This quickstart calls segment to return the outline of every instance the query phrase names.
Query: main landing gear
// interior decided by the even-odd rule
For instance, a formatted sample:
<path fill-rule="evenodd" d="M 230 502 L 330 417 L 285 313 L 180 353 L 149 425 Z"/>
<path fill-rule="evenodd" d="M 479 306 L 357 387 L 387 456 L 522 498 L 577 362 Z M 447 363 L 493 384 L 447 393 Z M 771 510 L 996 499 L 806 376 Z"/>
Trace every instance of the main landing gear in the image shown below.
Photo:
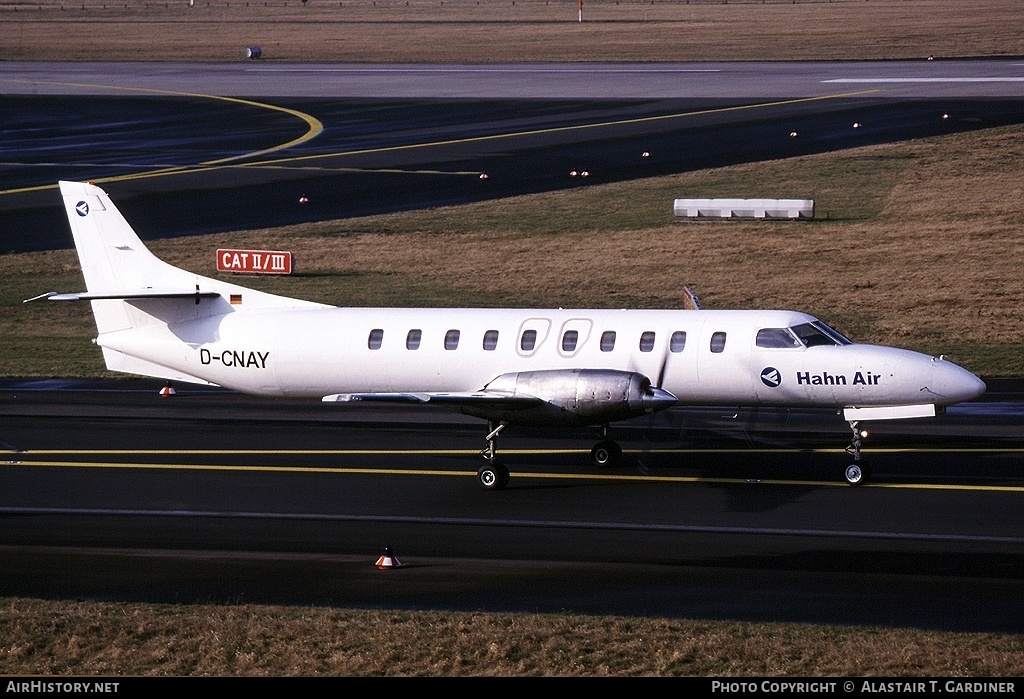
<path fill-rule="evenodd" d="M 604 424 L 601 428 L 601 440 L 591 449 L 591 458 L 593 465 L 601 467 L 608 467 L 617 465 L 621 459 L 622 453 L 621 447 L 614 441 L 609 439 L 607 435 L 608 426 Z"/>
<path fill-rule="evenodd" d="M 486 490 L 500 490 L 506 487 L 510 479 L 509 469 L 497 460 L 497 438 L 507 425 L 503 422 L 497 423 L 489 420 L 488 427 L 489 431 L 485 438 L 486 445 L 481 452 L 486 464 L 478 469 L 477 476 L 480 487 Z M 622 448 L 615 442 L 607 437 L 607 425 L 601 428 L 601 438 L 591 451 L 591 459 L 594 465 L 602 467 L 609 467 L 618 464 L 622 456 Z"/>
<path fill-rule="evenodd" d="M 478 470 L 478 483 L 484 490 L 500 490 L 505 488 L 509 482 L 510 476 L 508 469 L 496 459 L 496 445 L 497 437 L 506 426 L 506 423 L 496 423 L 489 420 L 488 425 L 489 432 L 485 439 L 487 443 L 481 453 L 487 463 Z"/>
<path fill-rule="evenodd" d="M 850 421 L 850 425 L 852 432 L 852 441 L 850 446 L 846 448 L 846 453 L 853 457 L 853 463 L 847 466 L 844 473 L 845 478 L 848 483 L 852 485 L 858 485 L 864 483 L 870 479 L 870 470 L 865 462 L 861 462 L 861 448 L 862 438 L 867 437 L 867 431 L 860 430 L 858 421 Z"/>

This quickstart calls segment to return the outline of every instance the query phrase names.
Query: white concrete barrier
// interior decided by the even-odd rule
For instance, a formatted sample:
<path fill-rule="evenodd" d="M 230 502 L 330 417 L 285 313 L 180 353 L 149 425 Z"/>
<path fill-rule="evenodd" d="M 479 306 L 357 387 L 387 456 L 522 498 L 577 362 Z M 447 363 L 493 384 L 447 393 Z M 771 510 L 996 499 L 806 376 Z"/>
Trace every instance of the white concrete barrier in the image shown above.
<path fill-rule="evenodd" d="M 674 212 L 677 220 L 687 218 L 748 218 L 809 219 L 814 217 L 814 200 L 784 199 L 725 199 L 675 199 Z"/>

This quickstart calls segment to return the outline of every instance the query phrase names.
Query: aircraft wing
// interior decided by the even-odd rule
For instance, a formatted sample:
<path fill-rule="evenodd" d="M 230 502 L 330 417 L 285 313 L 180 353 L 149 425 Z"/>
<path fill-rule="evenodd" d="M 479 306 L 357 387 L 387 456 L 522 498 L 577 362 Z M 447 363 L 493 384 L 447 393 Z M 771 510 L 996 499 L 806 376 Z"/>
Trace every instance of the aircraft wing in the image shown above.
<path fill-rule="evenodd" d="M 463 408 L 478 407 L 513 409 L 526 409 L 541 405 L 544 401 L 538 397 L 518 395 L 502 391 L 478 391 L 470 393 L 360 393 L 327 395 L 322 398 L 322 402 L 345 402 L 362 401 L 412 403 L 430 403 L 452 408 Z"/>

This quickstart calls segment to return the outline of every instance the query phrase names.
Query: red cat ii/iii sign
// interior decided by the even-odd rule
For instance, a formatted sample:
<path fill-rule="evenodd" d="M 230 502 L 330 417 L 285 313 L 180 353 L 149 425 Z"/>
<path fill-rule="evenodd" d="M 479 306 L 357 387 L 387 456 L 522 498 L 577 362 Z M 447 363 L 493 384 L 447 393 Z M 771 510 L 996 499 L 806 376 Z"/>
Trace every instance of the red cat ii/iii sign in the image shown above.
<path fill-rule="evenodd" d="M 291 252 L 278 251 L 219 249 L 217 253 L 217 270 L 223 272 L 274 274 L 291 274 L 293 265 L 293 256 Z"/>

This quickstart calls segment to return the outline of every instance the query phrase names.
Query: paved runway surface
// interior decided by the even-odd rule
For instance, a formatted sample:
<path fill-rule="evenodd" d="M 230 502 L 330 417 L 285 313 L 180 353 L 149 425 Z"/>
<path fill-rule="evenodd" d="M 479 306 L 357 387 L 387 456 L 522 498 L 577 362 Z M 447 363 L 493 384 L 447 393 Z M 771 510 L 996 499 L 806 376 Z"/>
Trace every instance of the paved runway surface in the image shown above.
<path fill-rule="evenodd" d="M 162 601 L 233 601 L 385 607 L 607 613 L 893 625 L 1024 632 L 1015 599 L 1024 589 L 1021 514 L 1024 410 L 1019 386 L 997 384 L 984 400 L 953 409 L 943 418 L 877 425 L 866 449 L 877 476 L 870 486 L 851 487 L 839 482 L 847 427 L 835 416 L 814 411 L 757 411 L 734 415 L 721 410 L 673 409 L 657 422 L 635 421 L 615 430 L 631 459 L 619 470 L 595 470 L 586 460 L 593 434 L 513 431 L 501 446 L 514 475 L 508 491 L 482 492 L 474 481 L 483 423 L 442 411 L 323 406 L 319 403 L 258 400 L 227 392 L 187 391 L 163 399 L 150 381 L 111 385 L 5 381 L 0 392 L 3 447 L 0 555 L 6 570 L 0 594 Z M 404 566 L 381 572 L 373 564 L 388 546 Z"/>
<path fill-rule="evenodd" d="M 255 228 L 505 197 L 969 130 L 1024 121 L 1024 62 L 1011 60 L 846 63 L 457 66 L 292 65 L 284 64 L 96 64 L 0 63 L 0 116 L 5 126 L 5 156 L 0 168 L 1 251 L 21 251 L 69 247 L 70 241 L 54 185 L 59 178 L 100 181 L 145 238 Z M 671 202 L 666 202 L 666 221 L 671 221 Z"/>
<path fill-rule="evenodd" d="M 132 90 L 245 97 L 337 97 L 459 99 L 620 99 L 737 98 L 761 99 L 818 97 L 860 91 L 878 92 L 886 99 L 963 99 L 1024 97 L 1024 58 L 917 61 L 857 61 L 722 63 L 429 65 L 425 64 L 292 64 L 243 61 L 236 63 L 99 63 L 0 62 L 0 94 L 61 94 L 119 95 Z"/>

